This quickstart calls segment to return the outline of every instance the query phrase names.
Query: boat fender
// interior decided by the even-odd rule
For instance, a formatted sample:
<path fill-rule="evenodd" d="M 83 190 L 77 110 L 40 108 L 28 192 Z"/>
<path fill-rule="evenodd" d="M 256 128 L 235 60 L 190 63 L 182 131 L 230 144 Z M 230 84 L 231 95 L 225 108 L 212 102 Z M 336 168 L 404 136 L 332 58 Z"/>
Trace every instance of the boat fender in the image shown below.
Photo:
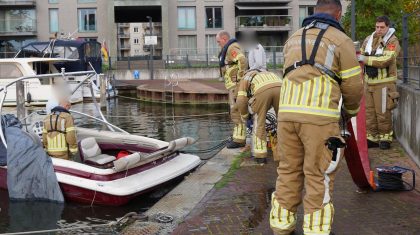
<path fill-rule="evenodd" d="M 117 159 L 119 159 L 127 156 L 131 154 L 131 153 L 125 150 L 122 150 L 118 152 L 116 158 Z"/>
<path fill-rule="evenodd" d="M 28 103 L 31 103 L 32 101 L 32 97 L 30 92 L 28 92 L 26 96 L 26 99 Z"/>

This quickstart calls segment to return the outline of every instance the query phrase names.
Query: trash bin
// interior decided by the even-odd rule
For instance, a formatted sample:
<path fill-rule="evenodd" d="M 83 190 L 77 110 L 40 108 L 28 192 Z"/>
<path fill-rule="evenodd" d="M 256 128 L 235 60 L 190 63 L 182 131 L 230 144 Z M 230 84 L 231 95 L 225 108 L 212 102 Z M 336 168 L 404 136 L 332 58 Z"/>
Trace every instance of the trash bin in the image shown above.
<path fill-rule="evenodd" d="M 140 77 L 140 72 L 137 70 L 136 69 L 133 73 L 134 79 L 139 79 Z"/>

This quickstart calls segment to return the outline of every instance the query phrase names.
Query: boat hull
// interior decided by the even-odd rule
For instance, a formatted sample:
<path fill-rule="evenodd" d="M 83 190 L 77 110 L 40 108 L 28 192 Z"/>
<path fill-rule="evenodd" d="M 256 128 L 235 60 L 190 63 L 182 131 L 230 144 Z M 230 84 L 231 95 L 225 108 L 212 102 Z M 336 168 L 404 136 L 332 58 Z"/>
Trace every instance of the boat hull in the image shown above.
<path fill-rule="evenodd" d="M 107 181 L 101 180 L 93 180 L 89 178 L 83 177 L 79 174 L 72 174 L 71 171 L 64 172 L 56 169 L 56 175 L 63 194 L 66 200 L 80 203 L 113 206 L 119 206 L 128 203 L 131 199 L 155 189 L 192 171 L 199 165 L 201 161 L 197 156 L 180 154 L 176 157 L 156 166 L 128 176 L 115 179 Z M 7 189 L 7 167 L 0 167 L 0 188 Z M 92 173 L 87 173 L 91 175 Z"/>

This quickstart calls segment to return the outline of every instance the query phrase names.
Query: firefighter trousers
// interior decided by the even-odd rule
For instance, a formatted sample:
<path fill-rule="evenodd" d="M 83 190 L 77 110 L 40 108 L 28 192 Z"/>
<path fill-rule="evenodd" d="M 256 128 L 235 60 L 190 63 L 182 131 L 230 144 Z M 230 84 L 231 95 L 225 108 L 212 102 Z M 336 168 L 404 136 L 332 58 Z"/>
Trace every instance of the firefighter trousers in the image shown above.
<path fill-rule="evenodd" d="M 253 100 L 250 105 L 252 112 L 254 113 L 253 118 L 253 126 L 252 139 L 253 143 L 251 148 L 255 158 L 267 158 L 267 145 L 266 120 L 266 116 L 268 111 L 273 107 L 277 116 L 278 112 L 280 92 L 280 87 L 272 87 L 254 95 Z M 275 158 L 277 155 L 277 150 L 273 148 L 273 154 Z"/>
<path fill-rule="evenodd" d="M 238 85 L 234 88 L 229 90 L 229 97 L 230 111 L 231 119 L 235 124 L 233 132 L 233 141 L 237 143 L 245 143 L 246 139 L 246 126 L 240 115 L 240 113 L 235 104 L 238 93 Z"/>
<path fill-rule="evenodd" d="M 383 84 L 367 85 L 365 89 L 366 103 L 366 115 L 367 135 L 367 139 L 374 142 L 383 141 L 388 142 L 392 142 L 392 136 L 393 132 L 392 125 L 392 110 L 396 107 L 398 96 L 395 83 L 385 83 Z"/>
<path fill-rule="evenodd" d="M 278 122 L 278 142 L 280 153 L 280 159 L 278 169 L 277 167 L 278 176 L 276 184 L 276 189 L 272 196 L 272 207 L 270 215 L 270 225 L 275 234 L 289 234 L 295 229 L 296 223 L 296 214 L 298 205 L 302 202 L 302 191 L 305 186 L 305 194 L 303 199 L 304 211 L 304 221 L 303 226 L 304 234 L 330 234 L 334 213 L 332 198 L 333 185 L 338 164 L 343 155 L 343 148 L 338 148 L 333 157 L 333 152 L 325 145 L 329 137 L 338 137 L 340 134 L 338 123 L 332 123 L 325 125 L 319 125 L 290 122 Z"/>

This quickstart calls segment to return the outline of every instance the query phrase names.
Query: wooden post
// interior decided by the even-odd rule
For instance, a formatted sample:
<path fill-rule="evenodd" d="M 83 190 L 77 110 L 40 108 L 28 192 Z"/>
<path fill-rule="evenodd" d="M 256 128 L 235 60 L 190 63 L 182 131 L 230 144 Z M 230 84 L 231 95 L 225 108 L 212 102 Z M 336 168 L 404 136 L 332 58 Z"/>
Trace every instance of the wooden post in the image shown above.
<path fill-rule="evenodd" d="M 16 100 L 17 116 L 19 120 L 22 120 L 25 116 L 25 101 L 24 86 L 24 82 L 22 81 L 20 81 L 16 83 Z"/>
<path fill-rule="evenodd" d="M 101 74 L 97 76 L 99 76 L 100 86 L 100 107 L 102 108 L 106 108 L 106 90 L 107 86 L 105 76 L 104 74 Z"/>

